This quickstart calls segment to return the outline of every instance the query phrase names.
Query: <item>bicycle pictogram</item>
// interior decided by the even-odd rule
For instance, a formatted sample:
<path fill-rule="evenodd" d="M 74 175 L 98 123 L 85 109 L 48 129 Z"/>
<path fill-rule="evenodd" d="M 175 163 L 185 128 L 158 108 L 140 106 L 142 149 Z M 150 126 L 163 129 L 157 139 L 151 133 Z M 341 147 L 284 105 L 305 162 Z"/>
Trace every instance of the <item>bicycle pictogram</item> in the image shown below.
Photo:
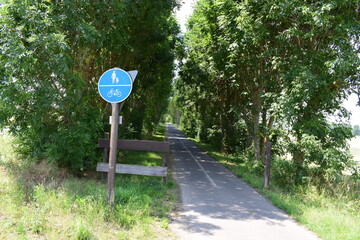
<path fill-rule="evenodd" d="M 116 96 L 117 97 L 121 97 L 122 93 L 117 89 L 114 90 L 113 87 L 107 94 L 108 97 Z"/>

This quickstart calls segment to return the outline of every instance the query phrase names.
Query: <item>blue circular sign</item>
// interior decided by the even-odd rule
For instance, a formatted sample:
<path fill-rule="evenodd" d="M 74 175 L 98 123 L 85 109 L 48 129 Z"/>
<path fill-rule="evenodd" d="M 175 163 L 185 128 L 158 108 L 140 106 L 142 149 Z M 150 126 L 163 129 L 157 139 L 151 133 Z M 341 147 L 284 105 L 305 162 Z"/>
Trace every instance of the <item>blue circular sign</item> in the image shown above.
<path fill-rule="evenodd" d="M 112 103 L 118 103 L 124 101 L 130 94 L 132 90 L 133 83 L 132 79 L 129 74 L 125 71 L 119 68 L 110 69 L 103 73 L 99 80 L 98 85 L 98 90 L 102 98 L 106 101 Z"/>

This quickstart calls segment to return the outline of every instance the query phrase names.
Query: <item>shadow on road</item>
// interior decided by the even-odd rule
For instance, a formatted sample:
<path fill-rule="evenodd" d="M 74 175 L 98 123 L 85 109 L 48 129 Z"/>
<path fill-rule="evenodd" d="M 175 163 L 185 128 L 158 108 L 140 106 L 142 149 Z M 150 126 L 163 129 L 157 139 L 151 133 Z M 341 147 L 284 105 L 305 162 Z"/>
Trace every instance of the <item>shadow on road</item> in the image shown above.
<path fill-rule="evenodd" d="M 198 148 L 179 131 L 171 125 L 168 125 L 168 138 L 171 144 L 171 148 L 173 152 L 176 179 L 180 187 L 183 204 L 183 208 L 175 222 L 183 230 L 188 233 L 197 233 L 203 236 L 212 236 L 212 239 L 216 239 L 216 233 L 221 233 L 223 238 L 225 233 L 229 233 L 231 239 L 279 239 L 318 239 L 311 233 L 306 231 L 298 225 L 283 212 L 274 206 L 265 198 L 234 175 L 226 168 Z M 294 238 L 294 231 L 305 231 L 304 235 L 311 234 L 303 238 Z M 278 232 L 282 237 L 280 238 L 273 232 Z M 261 227 L 261 231 L 255 230 Z"/>

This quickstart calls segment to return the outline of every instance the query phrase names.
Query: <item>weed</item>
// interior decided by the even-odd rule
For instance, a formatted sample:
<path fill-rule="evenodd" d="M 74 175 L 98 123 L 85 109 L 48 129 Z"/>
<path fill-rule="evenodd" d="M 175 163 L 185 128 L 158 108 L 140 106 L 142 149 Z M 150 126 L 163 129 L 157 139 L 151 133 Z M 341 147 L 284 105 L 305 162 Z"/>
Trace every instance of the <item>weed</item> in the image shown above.
<path fill-rule="evenodd" d="M 168 229 L 167 231 L 168 213 L 175 209 L 177 196 L 174 190 L 175 185 L 171 180 L 165 185 L 161 183 L 161 178 L 131 175 L 116 175 L 116 199 L 114 209 L 106 204 L 106 183 L 95 178 L 89 179 L 79 178 L 65 174 L 60 170 L 43 162 L 38 164 L 32 163 L 27 165 L 15 159 L 10 147 L 0 146 L 0 154 L 1 158 L 0 167 L 0 239 L 55 239 L 59 238 L 74 239 L 174 239 Z M 123 160 L 133 164 L 152 165 L 162 165 L 162 154 L 130 151 L 122 154 Z M 0 142 L 4 144 L 4 139 L 0 137 Z M 5 140 L 10 143 L 9 136 Z"/>
<path fill-rule="evenodd" d="M 82 222 L 77 225 L 76 225 L 74 230 L 75 234 L 75 238 L 78 240 L 90 240 L 94 238 L 93 234 L 92 233 L 86 225 L 85 226 Z"/>

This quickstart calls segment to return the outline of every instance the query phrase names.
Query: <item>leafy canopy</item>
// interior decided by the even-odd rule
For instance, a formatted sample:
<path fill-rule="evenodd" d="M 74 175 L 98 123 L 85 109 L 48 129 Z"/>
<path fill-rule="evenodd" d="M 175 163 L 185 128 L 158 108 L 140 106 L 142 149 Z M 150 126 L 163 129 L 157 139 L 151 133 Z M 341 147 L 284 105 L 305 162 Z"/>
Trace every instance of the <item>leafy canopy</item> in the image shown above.
<path fill-rule="evenodd" d="M 132 95 L 126 102 L 123 113 L 126 119 L 121 135 L 139 138 L 145 132 L 152 132 L 166 106 L 171 87 L 174 53 L 173 49 L 177 39 L 178 27 L 172 15 L 176 2 L 167 0 L 153 2 L 148 0 L 134 1 L 86 1 L 82 0 L 64 1 L 30 0 L 26 1 L 12 0 L 1 5 L 0 66 L 0 125 L 7 128 L 20 139 L 20 148 L 27 158 L 45 159 L 74 170 L 78 170 L 93 164 L 96 160 L 96 140 L 108 127 L 109 108 L 97 93 L 97 82 L 102 73 L 109 68 L 118 67 L 128 70 L 138 70 L 140 74 L 136 81 Z"/>

